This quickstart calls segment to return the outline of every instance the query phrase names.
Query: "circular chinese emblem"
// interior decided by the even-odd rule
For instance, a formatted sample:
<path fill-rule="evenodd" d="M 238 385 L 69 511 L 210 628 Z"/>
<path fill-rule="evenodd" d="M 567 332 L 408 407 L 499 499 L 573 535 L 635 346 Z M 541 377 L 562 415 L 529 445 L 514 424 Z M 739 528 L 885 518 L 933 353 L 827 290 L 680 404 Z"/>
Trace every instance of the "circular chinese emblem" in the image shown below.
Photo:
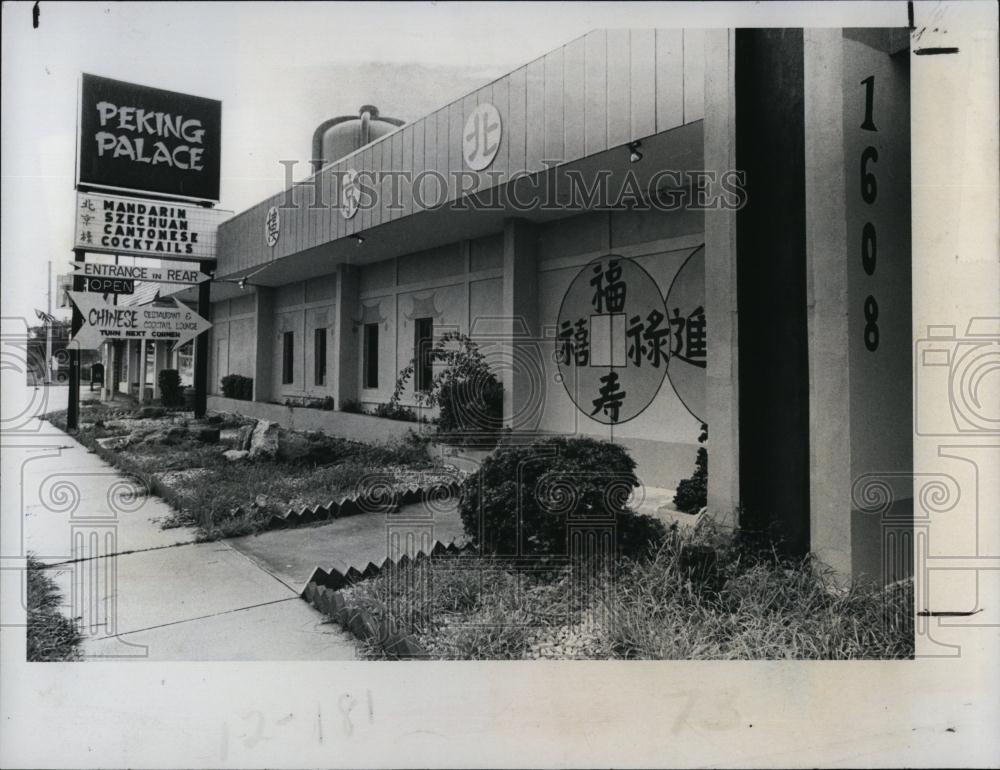
<path fill-rule="evenodd" d="M 569 395 L 580 410 L 593 419 L 604 424 L 619 424 L 635 418 L 653 401 L 664 379 L 670 354 L 672 334 L 661 291 L 651 275 L 631 259 L 615 255 L 607 255 L 591 262 L 583 268 L 570 285 L 560 307 L 556 345 L 556 359 L 562 381 Z"/>
<path fill-rule="evenodd" d="M 501 117 L 495 106 L 489 103 L 483 103 L 474 108 L 466 121 L 462 135 L 463 157 L 469 168 L 476 171 L 484 170 L 493 162 L 500 144 L 502 133 Z"/>
<path fill-rule="evenodd" d="M 673 335 L 671 347 L 671 360 L 668 372 L 670 383 L 678 397 L 690 413 L 701 422 L 705 422 L 707 343 L 707 331 L 705 311 L 705 249 L 702 245 L 688 257 L 676 274 L 666 296 L 666 304 Z"/>
<path fill-rule="evenodd" d="M 265 218 L 265 236 L 267 245 L 271 247 L 275 246 L 279 239 L 280 229 L 280 220 L 278 208 L 275 206 L 271 206 L 268 211 Z"/>
<path fill-rule="evenodd" d="M 360 200 L 360 186 L 357 181 L 358 173 L 355 169 L 350 169 L 344 173 L 342 179 L 341 202 L 341 210 L 342 216 L 346 219 L 350 219 L 357 213 Z"/>

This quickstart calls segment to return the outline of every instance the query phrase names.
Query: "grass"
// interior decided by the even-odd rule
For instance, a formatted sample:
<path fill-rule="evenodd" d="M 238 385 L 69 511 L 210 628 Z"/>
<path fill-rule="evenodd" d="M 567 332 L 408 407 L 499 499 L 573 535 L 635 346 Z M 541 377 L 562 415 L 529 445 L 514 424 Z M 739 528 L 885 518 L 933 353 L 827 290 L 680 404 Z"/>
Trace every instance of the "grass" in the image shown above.
<path fill-rule="evenodd" d="M 431 477 L 438 468 L 430 460 L 424 442 L 417 437 L 393 443 L 373 444 L 351 441 L 317 432 L 296 435 L 298 457 L 294 459 L 231 462 L 222 455 L 225 445 L 205 444 L 192 437 L 170 438 L 151 443 L 137 443 L 117 452 L 100 446 L 97 439 L 124 434 L 114 421 L 122 419 L 120 406 L 98 404 L 82 406 L 76 439 L 124 473 L 135 477 L 175 508 L 175 514 L 161 522 L 162 527 L 195 526 L 201 538 L 208 540 L 249 534 L 263 530 L 273 515 L 307 506 L 312 507 L 357 491 L 373 474 L 404 484 Z M 212 415 L 207 419 L 221 429 L 241 427 L 249 421 L 233 415 Z M 54 425 L 65 430 L 65 411 L 46 416 Z M 164 428 L 180 416 L 168 414 L 161 423 Z"/>
<path fill-rule="evenodd" d="M 399 630 L 413 634 L 434 658 L 453 659 L 599 658 L 603 659 L 912 659 L 914 649 L 912 580 L 884 589 L 861 583 L 838 587 L 827 570 L 811 559 L 787 560 L 769 552 L 754 551 L 705 529 L 694 536 L 675 536 L 654 553 L 583 581 L 566 565 L 525 574 L 493 558 L 470 556 L 426 561 L 393 570 L 348 588 L 349 604 L 367 608 L 377 620 L 389 619 Z M 691 547 L 708 545 L 715 560 L 697 569 L 686 555 Z M 365 656 L 378 659 L 382 654 L 375 644 L 363 646 Z"/>
<path fill-rule="evenodd" d="M 73 661 L 80 659 L 80 643 L 82 638 L 75 624 L 60 613 L 58 608 L 62 601 L 62 597 L 54 582 L 46 573 L 42 564 L 29 555 L 27 562 L 27 661 L 32 662 Z"/>

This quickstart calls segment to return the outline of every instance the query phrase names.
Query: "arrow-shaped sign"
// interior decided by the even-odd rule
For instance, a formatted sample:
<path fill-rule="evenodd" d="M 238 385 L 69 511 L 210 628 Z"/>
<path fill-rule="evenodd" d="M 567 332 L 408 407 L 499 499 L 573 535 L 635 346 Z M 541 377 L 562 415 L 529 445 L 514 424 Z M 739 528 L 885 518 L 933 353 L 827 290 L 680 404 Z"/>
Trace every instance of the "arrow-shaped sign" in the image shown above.
<path fill-rule="evenodd" d="M 211 276 L 194 269 L 103 264 L 79 262 L 73 262 L 72 266 L 79 271 L 78 275 L 89 277 L 127 279 L 160 283 L 193 285 L 209 280 Z"/>
<path fill-rule="evenodd" d="M 83 316 L 83 325 L 72 340 L 85 349 L 98 349 L 103 342 L 118 340 L 147 340 L 171 342 L 174 350 L 213 326 L 208 320 L 200 316 L 175 298 L 170 299 L 171 305 L 116 306 L 105 301 L 96 294 L 72 291 L 68 295 Z"/>

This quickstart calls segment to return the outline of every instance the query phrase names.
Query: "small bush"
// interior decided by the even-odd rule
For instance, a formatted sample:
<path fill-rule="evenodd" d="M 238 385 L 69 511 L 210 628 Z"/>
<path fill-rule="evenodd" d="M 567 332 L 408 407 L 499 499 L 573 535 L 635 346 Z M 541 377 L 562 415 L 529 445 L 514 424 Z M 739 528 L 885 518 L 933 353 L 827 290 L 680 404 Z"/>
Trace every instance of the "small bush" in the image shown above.
<path fill-rule="evenodd" d="M 249 401 L 253 399 L 253 378 L 245 377 L 241 375 L 231 374 L 222 378 L 221 383 L 224 397 Z"/>
<path fill-rule="evenodd" d="M 703 446 L 698 449 L 695 472 L 692 477 L 684 479 L 678 484 L 673 501 L 675 508 L 679 511 L 687 513 L 698 513 L 707 503 L 708 460 L 707 449 Z M 707 440 L 707 425 L 702 423 L 699 443 L 704 444 Z"/>
<path fill-rule="evenodd" d="M 619 533 L 618 544 L 620 554 L 634 555 L 662 540 L 666 530 L 658 521 L 634 514 L 627 506 L 627 500 L 639 482 L 635 475 L 635 462 L 621 446 L 585 437 L 568 438 L 556 437 L 534 445 L 502 448 L 486 459 L 476 474 L 468 478 L 463 486 L 460 511 L 466 534 L 487 553 L 508 555 L 516 553 L 519 535 L 524 553 L 554 555 L 567 553 L 567 517 L 576 516 L 614 524 Z"/>
<path fill-rule="evenodd" d="M 363 413 L 362 403 L 356 399 L 344 399 L 341 404 L 340 411 L 348 413 L 352 413 L 359 414 Z"/>
<path fill-rule="evenodd" d="M 158 377 L 158 384 L 161 396 L 160 395 L 161 404 L 165 407 L 181 407 L 184 403 L 183 392 L 181 384 L 179 372 L 175 369 L 164 369 L 159 372 Z"/>
<path fill-rule="evenodd" d="M 375 416 L 382 417 L 388 419 L 399 420 L 409 422 L 417 422 L 418 420 L 416 413 L 412 408 L 400 405 L 398 402 L 391 401 L 387 403 L 381 403 L 376 406 L 374 412 Z"/>

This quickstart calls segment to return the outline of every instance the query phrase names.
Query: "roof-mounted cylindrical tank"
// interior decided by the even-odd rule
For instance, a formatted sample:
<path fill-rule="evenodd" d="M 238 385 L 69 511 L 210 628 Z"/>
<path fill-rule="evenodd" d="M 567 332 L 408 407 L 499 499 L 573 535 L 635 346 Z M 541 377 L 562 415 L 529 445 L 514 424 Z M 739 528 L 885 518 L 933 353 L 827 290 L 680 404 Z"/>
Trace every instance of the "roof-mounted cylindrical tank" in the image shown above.
<path fill-rule="evenodd" d="M 360 108 L 358 115 L 335 117 L 320 124 L 313 133 L 312 148 L 312 163 L 314 172 L 387 134 L 404 124 L 404 120 L 381 116 L 377 107 L 370 105 L 365 105 Z"/>

